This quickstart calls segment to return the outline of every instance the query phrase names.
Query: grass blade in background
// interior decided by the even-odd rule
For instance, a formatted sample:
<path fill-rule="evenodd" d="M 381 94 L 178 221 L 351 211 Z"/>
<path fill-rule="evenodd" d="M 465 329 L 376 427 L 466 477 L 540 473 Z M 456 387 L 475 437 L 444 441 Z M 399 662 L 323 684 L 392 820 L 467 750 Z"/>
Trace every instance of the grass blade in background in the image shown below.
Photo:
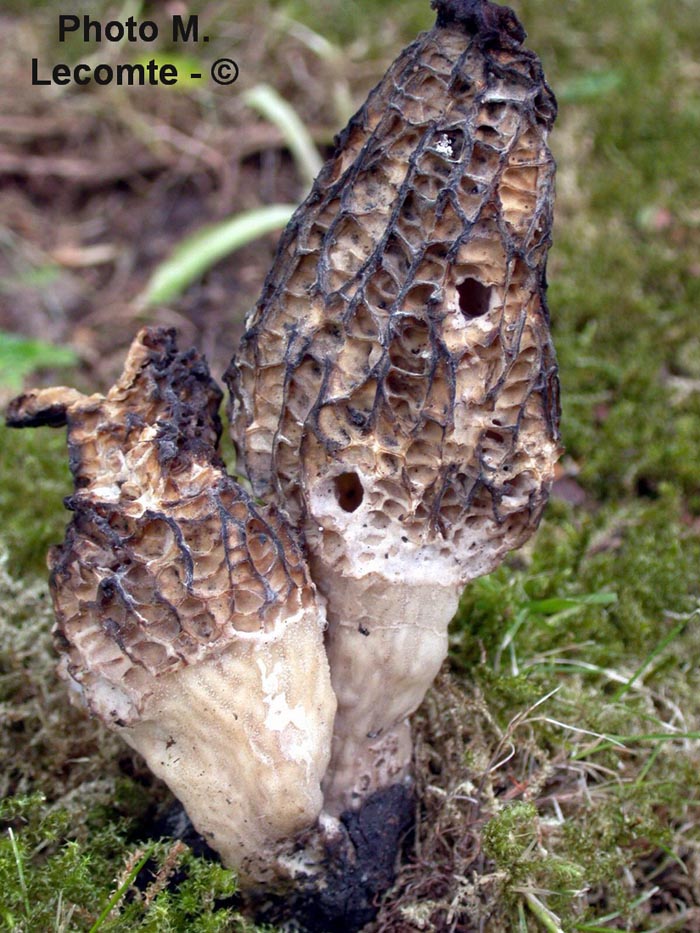
<path fill-rule="evenodd" d="M 321 60 L 332 64 L 335 76 L 330 93 L 337 118 L 337 124 L 340 128 L 349 120 L 357 107 L 347 78 L 348 64 L 345 55 L 340 47 L 327 39 L 309 26 L 281 12 L 278 16 L 280 34 L 292 36 L 296 39 Z"/>
<path fill-rule="evenodd" d="M 239 214 L 219 224 L 201 229 L 180 243 L 169 257 L 156 268 L 147 286 L 137 300 L 137 304 L 143 307 L 166 303 L 177 298 L 189 284 L 204 273 L 215 263 L 237 249 L 268 233 L 285 226 L 295 209 L 296 205 L 276 204 Z"/>
<path fill-rule="evenodd" d="M 146 307 L 167 302 L 177 298 L 187 286 L 220 259 L 251 241 L 285 225 L 295 209 L 294 205 L 277 204 L 242 213 L 220 224 L 199 231 L 179 245 L 170 257 L 156 269 L 145 290 L 137 300 L 137 304 Z M 291 106 L 269 85 L 259 84 L 243 95 L 245 102 L 260 113 L 280 130 L 294 158 L 300 173 L 306 182 L 311 185 L 324 162 L 302 121 Z"/>
<path fill-rule="evenodd" d="M 309 186 L 313 183 L 323 163 L 322 158 L 302 121 L 290 104 L 281 97 L 274 88 L 266 84 L 258 84 L 243 96 L 243 100 L 252 108 L 256 110 L 280 130 L 294 158 L 300 173 Z"/>
<path fill-rule="evenodd" d="M 559 101 L 563 103 L 572 104 L 584 103 L 597 100 L 606 96 L 619 88 L 624 83 L 624 75 L 619 69 L 600 69 L 586 72 L 572 77 L 559 88 L 557 95 Z"/>
<path fill-rule="evenodd" d="M 78 363 L 78 357 L 74 350 L 69 347 L 53 345 L 42 340 L 27 338 L 0 331 L 0 387 L 15 391 L 21 390 L 24 378 L 39 369 L 65 367 Z"/>

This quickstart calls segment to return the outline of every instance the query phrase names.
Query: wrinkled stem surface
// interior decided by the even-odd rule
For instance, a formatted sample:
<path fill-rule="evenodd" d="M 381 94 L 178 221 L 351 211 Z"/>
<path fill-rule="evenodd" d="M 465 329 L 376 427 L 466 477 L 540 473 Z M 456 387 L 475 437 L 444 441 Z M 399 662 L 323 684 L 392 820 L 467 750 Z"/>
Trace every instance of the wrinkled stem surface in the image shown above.
<path fill-rule="evenodd" d="M 317 650 L 318 622 L 313 617 L 297 619 L 276 638 L 262 644 L 238 645 L 215 661 L 191 666 L 163 679 L 157 694 L 149 700 L 142 721 L 120 731 L 124 738 L 145 757 L 152 771 L 165 781 L 183 804 L 196 829 L 219 854 L 226 865 L 237 868 L 245 885 L 272 881 L 279 869 L 278 859 L 292 848 L 295 836 L 315 822 L 322 806 L 320 783 L 328 761 L 327 751 L 334 708 L 326 690 L 313 688 L 325 682 L 325 658 Z"/>
<path fill-rule="evenodd" d="M 457 609 L 460 589 L 457 585 L 392 583 L 373 573 L 363 577 L 347 577 L 316 565 L 312 572 L 328 602 L 329 627 L 326 636 L 326 648 L 331 671 L 331 682 L 338 701 L 330 765 L 323 782 L 324 810 L 334 816 L 348 809 L 357 809 L 368 796 L 379 789 L 410 780 L 412 745 L 408 717 L 417 709 L 447 654 L 447 625 Z"/>

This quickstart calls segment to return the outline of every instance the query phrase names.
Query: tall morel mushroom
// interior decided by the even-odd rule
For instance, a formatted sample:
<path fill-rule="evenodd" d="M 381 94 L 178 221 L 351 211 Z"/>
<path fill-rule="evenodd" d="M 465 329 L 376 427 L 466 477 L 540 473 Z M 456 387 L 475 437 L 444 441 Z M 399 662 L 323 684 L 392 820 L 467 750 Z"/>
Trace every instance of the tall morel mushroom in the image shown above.
<path fill-rule="evenodd" d="M 226 473 L 217 456 L 220 392 L 195 352 L 177 353 L 173 332 L 143 330 L 134 341 L 121 378 L 105 397 L 60 388 L 35 391 L 14 400 L 7 417 L 12 426 L 67 425 L 71 467 L 77 491 L 66 501 L 74 516 L 63 544 L 50 552 L 51 588 L 56 615 L 55 637 L 62 655 L 61 672 L 78 698 L 144 756 L 153 772 L 164 779 L 184 805 L 194 825 L 229 866 L 238 868 L 244 883 L 259 883 L 282 871 L 275 863 L 290 853 L 295 835 L 315 822 L 322 805 L 320 784 L 328 761 L 335 704 L 322 639 L 325 617 L 294 536 L 274 508 L 259 507 Z"/>
<path fill-rule="evenodd" d="M 277 256 L 227 377 L 232 393 L 232 432 L 256 494 L 276 501 L 305 533 L 312 576 L 328 603 L 327 649 L 338 706 L 331 764 L 324 780 L 324 808 L 333 815 L 358 806 L 376 789 L 405 782 L 412 757 L 408 718 L 421 701 L 447 653 L 447 628 L 466 582 L 489 571 L 534 532 L 544 507 L 559 451 L 557 378 L 545 300 L 545 266 L 551 231 L 554 165 L 546 140 L 557 109 L 535 54 L 521 48 L 524 32 L 511 10 L 483 0 L 435 0 L 438 23 L 401 54 L 337 140 L 337 148 L 283 235 Z"/>

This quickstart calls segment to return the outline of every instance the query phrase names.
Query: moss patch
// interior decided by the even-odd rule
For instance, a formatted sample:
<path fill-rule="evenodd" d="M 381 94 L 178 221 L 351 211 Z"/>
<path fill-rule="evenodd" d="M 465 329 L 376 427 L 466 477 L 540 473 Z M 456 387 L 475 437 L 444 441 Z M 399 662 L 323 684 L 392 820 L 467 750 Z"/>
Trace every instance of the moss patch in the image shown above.
<path fill-rule="evenodd" d="M 46 554 L 50 546 L 61 541 L 69 517 L 62 505 L 63 498 L 70 493 L 72 483 L 67 460 L 64 432 L 42 431 L 14 431 L 0 425 L 0 499 L 0 532 L 9 556 L 9 566 L 13 574 L 22 576 L 40 574 L 45 576 Z"/>

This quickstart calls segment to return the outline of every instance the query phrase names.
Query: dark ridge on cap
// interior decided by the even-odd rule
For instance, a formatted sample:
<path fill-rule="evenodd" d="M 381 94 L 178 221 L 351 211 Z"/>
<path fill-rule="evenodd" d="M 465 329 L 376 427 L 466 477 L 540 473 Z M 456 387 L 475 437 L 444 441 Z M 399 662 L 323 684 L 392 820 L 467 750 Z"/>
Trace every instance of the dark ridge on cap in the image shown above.
<path fill-rule="evenodd" d="M 13 428 L 29 428 L 45 426 L 56 427 L 64 427 L 67 422 L 66 405 L 56 404 L 36 410 L 31 409 L 31 396 L 27 394 L 12 399 L 6 410 L 6 426 Z"/>
<path fill-rule="evenodd" d="M 431 7 L 437 10 L 436 27 L 446 27 L 453 25 L 461 26 L 467 33 L 476 37 L 483 47 L 511 47 L 520 45 L 526 37 L 526 33 L 513 10 L 508 7 L 499 5 L 486 0 L 431 0 Z"/>

